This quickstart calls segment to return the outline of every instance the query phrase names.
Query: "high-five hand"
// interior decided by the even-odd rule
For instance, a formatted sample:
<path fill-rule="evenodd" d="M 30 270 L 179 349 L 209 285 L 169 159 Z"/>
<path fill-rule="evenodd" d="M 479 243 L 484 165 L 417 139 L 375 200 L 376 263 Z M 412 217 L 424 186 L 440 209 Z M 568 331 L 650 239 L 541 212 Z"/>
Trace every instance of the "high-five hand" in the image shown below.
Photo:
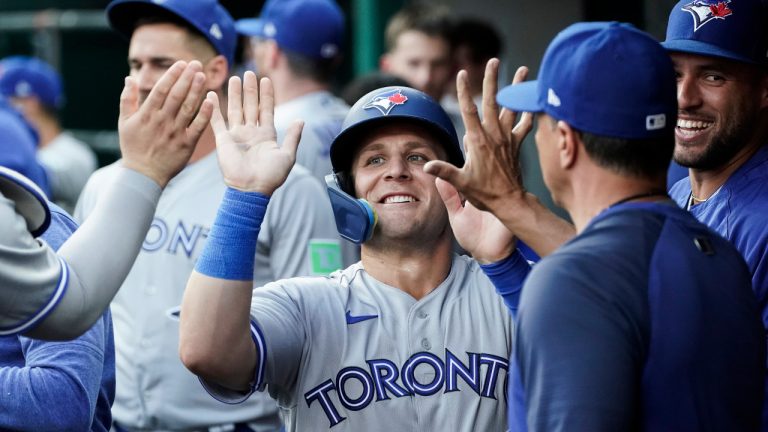
<path fill-rule="evenodd" d="M 515 124 L 518 115 L 503 108 L 499 114 L 499 107 L 495 100 L 497 89 L 499 60 L 492 59 L 487 63 L 483 86 L 483 120 L 481 121 L 469 90 L 466 72 L 462 70 L 457 77 L 457 90 L 463 121 L 466 127 L 466 134 L 464 138 L 466 161 L 461 169 L 443 161 L 431 161 L 425 167 L 425 171 L 449 182 L 468 200 L 479 209 L 493 211 L 499 208 L 498 203 L 524 191 L 519 163 L 519 146 L 532 127 L 532 116 L 529 112 L 522 115 L 519 123 Z M 524 81 L 527 74 L 527 68 L 522 67 L 517 70 L 513 83 Z"/>
<path fill-rule="evenodd" d="M 215 136 L 220 167 L 227 185 L 238 190 L 262 193 L 269 196 L 284 182 L 293 166 L 304 122 L 298 121 L 291 125 L 281 146 L 277 143 L 274 122 L 274 93 L 271 81 L 266 77 L 259 82 L 254 72 L 246 71 L 242 84 L 239 77 L 230 78 L 228 90 L 228 110 L 226 123 L 219 108 L 218 98 L 215 93 L 209 93 L 208 98 L 214 105 L 211 123 Z"/>
<path fill-rule="evenodd" d="M 133 78 L 127 76 L 120 100 L 120 113 L 118 123 L 120 146 L 123 159 L 123 165 L 150 177 L 162 187 L 186 165 L 200 137 L 209 122 L 213 107 L 210 102 L 203 102 L 205 78 L 200 62 L 194 61 L 188 63 L 180 61 L 172 65 L 154 86 L 145 101 L 139 105 L 138 85 Z"/>

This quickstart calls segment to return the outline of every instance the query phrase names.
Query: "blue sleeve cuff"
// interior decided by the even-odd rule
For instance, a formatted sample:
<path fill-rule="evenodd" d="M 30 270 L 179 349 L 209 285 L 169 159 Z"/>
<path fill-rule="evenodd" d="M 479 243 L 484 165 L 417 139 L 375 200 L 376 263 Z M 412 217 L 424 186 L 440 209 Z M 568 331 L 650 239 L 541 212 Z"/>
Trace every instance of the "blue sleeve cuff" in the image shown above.
<path fill-rule="evenodd" d="M 515 250 L 510 256 L 494 263 L 480 265 L 481 269 L 491 281 L 499 294 L 503 299 L 511 313 L 515 316 L 517 311 L 520 297 L 524 281 L 531 269 L 530 265 L 519 251 Z"/>
<path fill-rule="evenodd" d="M 196 265 L 196 271 L 211 277 L 230 280 L 252 280 L 255 261 L 256 244 L 260 227 L 266 213 L 269 197 L 257 192 L 245 192 L 227 188 L 218 211 L 216 219 L 211 229 L 204 249 Z"/>

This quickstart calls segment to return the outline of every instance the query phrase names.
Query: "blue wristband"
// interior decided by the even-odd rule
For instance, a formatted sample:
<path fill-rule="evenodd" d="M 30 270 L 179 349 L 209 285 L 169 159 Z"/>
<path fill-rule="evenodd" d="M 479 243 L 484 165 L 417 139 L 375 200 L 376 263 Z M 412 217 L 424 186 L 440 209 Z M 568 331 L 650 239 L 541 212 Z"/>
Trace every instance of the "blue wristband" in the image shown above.
<path fill-rule="evenodd" d="M 509 309 L 513 316 L 516 315 L 524 281 L 531 269 L 531 267 L 521 253 L 517 249 L 509 256 L 499 261 L 479 266 L 491 281 Z"/>
<path fill-rule="evenodd" d="M 230 280 L 253 280 L 253 275 L 257 240 L 261 225 L 266 212 L 269 197 L 257 192 L 245 192 L 227 188 L 218 211 L 216 219 L 208 235 L 206 244 L 195 268 L 196 272 L 212 277 Z"/>

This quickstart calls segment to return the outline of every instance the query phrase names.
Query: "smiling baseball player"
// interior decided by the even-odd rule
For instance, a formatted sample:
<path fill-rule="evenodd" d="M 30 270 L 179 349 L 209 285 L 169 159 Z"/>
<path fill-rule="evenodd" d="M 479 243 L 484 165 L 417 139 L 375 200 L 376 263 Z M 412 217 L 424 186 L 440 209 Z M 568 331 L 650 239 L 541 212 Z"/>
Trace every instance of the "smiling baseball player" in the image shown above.
<path fill-rule="evenodd" d="M 452 238 L 446 207 L 437 191 L 434 178 L 422 170 L 427 160 L 440 159 L 461 165 L 463 159 L 455 132 L 447 115 L 437 103 L 420 91 L 405 87 L 382 88 L 364 96 L 351 110 L 330 151 L 335 174 L 327 179 L 339 231 L 348 238 L 362 243 L 361 262 L 325 278 L 284 279 L 251 292 L 250 261 L 258 230 L 271 195 L 283 181 L 295 158 L 298 131 L 294 130 L 278 148 L 272 123 L 272 92 L 270 80 L 262 79 L 258 100 L 255 75 L 245 75 L 243 104 L 239 99 L 239 79 L 230 82 L 229 130 L 218 113 L 212 121 L 219 149 L 219 159 L 229 186 L 208 242 L 189 283 L 182 308 L 181 355 L 185 365 L 200 376 L 210 392 L 222 401 L 236 404 L 257 391 L 267 390 L 279 403 L 288 430 L 388 431 L 393 430 L 503 431 L 506 427 L 506 382 L 512 331 L 512 317 L 475 260 L 452 253 Z M 485 262 L 499 262 L 511 268 L 518 289 L 529 266 L 514 249 L 514 238 L 504 230 L 474 253 Z"/>

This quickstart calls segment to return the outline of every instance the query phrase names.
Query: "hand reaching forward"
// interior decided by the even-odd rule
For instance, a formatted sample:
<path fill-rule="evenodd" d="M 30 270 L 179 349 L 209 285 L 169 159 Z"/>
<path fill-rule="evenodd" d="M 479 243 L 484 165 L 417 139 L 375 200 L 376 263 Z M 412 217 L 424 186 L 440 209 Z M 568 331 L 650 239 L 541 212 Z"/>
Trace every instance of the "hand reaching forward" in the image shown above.
<path fill-rule="evenodd" d="M 523 113 L 519 123 L 515 124 L 517 114 L 505 109 L 499 113 L 499 107 L 495 100 L 497 89 L 498 71 L 499 63 L 498 59 L 490 59 L 486 67 L 483 85 L 483 121 L 479 119 L 478 112 L 470 93 L 466 71 L 460 71 L 457 77 L 457 91 L 463 121 L 466 127 L 464 142 L 466 156 L 464 167 L 458 168 L 444 161 L 432 161 L 425 165 L 425 171 L 449 182 L 470 202 L 479 209 L 495 213 L 499 211 L 504 200 L 524 194 L 519 158 L 520 145 L 532 127 L 532 114 Z M 513 83 L 524 81 L 527 74 L 527 68 L 522 67 L 517 70 Z"/>
<path fill-rule="evenodd" d="M 138 86 L 133 78 L 127 76 L 120 100 L 120 113 L 118 123 L 118 129 L 123 165 L 150 177 L 162 187 L 174 176 L 185 167 L 210 119 L 213 107 L 211 103 L 202 101 L 204 93 L 205 76 L 202 71 L 202 65 L 196 61 L 188 63 L 179 60 L 169 68 L 151 90 L 146 100 L 139 105 Z"/>
<path fill-rule="evenodd" d="M 436 182 L 436 186 L 448 212 L 449 219 L 454 235 L 460 246 L 472 255 L 480 264 L 486 264 L 502 260 L 512 254 L 516 246 L 516 239 L 510 230 L 506 228 L 502 222 L 488 211 L 481 211 L 468 202 L 463 205 L 456 189 L 449 183 L 438 178 Z"/>
<path fill-rule="evenodd" d="M 277 145 L 274 123 L 274 93 L 271 81 L 264 77 L 259 85 L 256 75 L 250 71 L 246 71 L 242 85 L 239 77 L 230 78 L 228 90 L 228 126 L 219 108 L 219 103 L 215 93 L 209 93 L 208 98 L 214 105 L 211 123 L 215 136 L 220 167 L 227 185 L 238 190 L 257 192 L 270 196 L 286 179 L 294 163 L 303 123 L 297 120 L 287 131 L 282 147 Z"/>

